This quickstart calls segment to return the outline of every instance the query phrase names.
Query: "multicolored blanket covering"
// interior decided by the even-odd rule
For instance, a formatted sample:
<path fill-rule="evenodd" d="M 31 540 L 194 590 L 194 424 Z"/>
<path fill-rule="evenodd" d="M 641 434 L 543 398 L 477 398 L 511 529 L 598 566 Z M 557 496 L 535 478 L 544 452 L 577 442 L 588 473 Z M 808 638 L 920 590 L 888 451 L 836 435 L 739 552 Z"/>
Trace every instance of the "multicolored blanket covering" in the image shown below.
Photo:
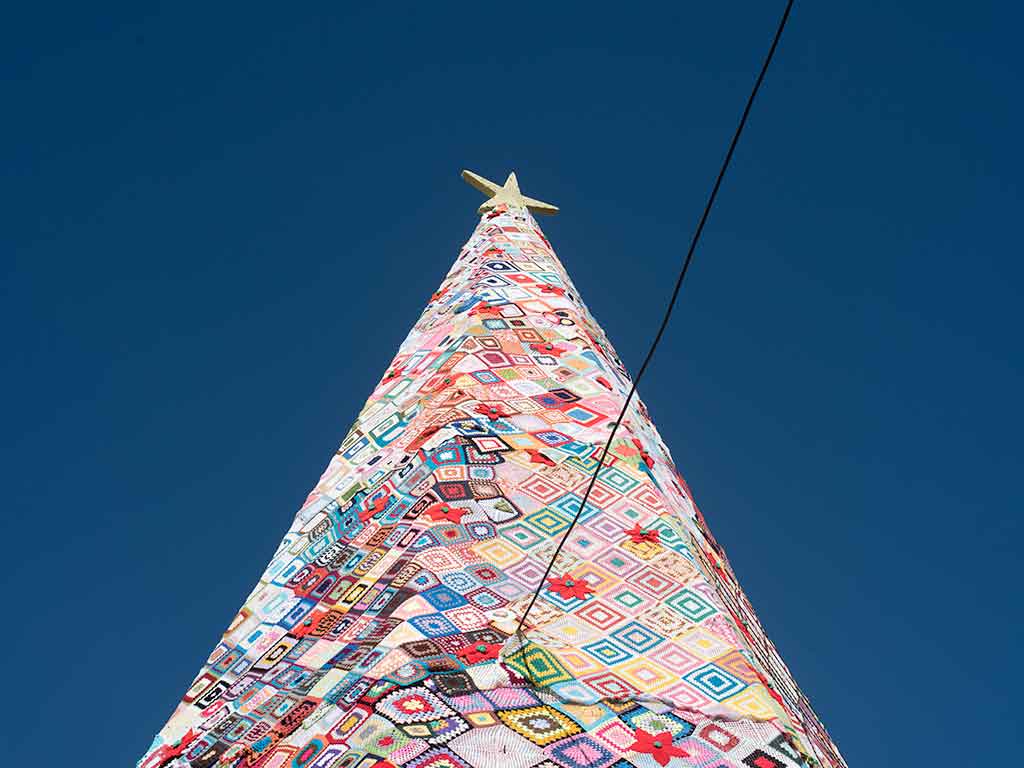
<path fill-rule="evenodd" d="M 641 402 L 633 400 L 587 504 L 545 582 L 540 579 L 575 513 L 630 386 L 630 378 L 530 213 L 503 205 L 483 217 L 296 517 L 267 569 L 139 765 L 143 768 L 228 766 L 274 768 L 652 768 L 656 765 L 755 768 L 845 765 L 759 623 Z M 515 630 L 531 595 L 541 591 L 525 623 L 525 641 Z"/>

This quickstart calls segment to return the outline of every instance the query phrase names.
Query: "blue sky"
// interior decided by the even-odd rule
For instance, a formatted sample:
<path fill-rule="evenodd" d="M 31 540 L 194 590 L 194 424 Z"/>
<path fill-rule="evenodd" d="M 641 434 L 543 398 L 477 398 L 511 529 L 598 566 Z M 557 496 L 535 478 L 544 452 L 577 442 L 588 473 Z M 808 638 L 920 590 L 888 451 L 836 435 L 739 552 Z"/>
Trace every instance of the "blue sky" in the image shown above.
<path fill-rule="evenodd" d="M 594 3 L 315 5 L 51 4 L 12 9 L 0 33 L 4 116 L 0 124 L 0 326 L 3 337 L 3 518 L 6 667 L 0 750 L 12 765 L 128 766 L 143 752 L 262 570 L 291 518 L 473 226 L 480 195 L 457 179 L 462 166 L 496 178 L 515 168 L 525 193 L 561 205 L 563 214 L 541 223 L 592 310 L 631 369 L 638 367 L 783 3 L 603 5 Z M 1021 197 L 1020 10 L 998 3 L 798 4 L 700 245 L 674 320 L 640 392 L 768 630 L 851 765 L 908 767 L 937 752 L 957 764 L 1002 765 L 1023 747 L 1014 702 L 1020 689 L 1019 511 L 1022 456 Z"/>

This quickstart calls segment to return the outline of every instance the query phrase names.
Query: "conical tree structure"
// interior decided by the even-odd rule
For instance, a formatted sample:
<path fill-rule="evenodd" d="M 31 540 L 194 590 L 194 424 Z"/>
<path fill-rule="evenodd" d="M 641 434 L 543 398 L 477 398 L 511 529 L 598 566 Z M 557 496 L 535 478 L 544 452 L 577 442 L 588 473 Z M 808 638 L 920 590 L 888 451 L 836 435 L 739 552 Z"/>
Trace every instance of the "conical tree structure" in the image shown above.
<path fill-rule="evenodd" d="M 296 517 L 267 569 L 141 762 L 143 768 L 223 765 L 272 768 L 651 768 L 656 765 L 761 768 L 845 764 L 759 623 L 641 402 L 634 399 L 599 470 L 596 464 L 632 383 L 607 338 L 592 317 L 531 213 L 558 210 L 520 195 L 513 176 L 503 188 L 474 176 L 471 182 L 491 195 L 478 225 Z M 594 471 L 600 473 L 576 526 L 569 528 Z M 541 580 L 562 537 L 569 533 L 547 579 Z M 517 635 L 526 606 L 537 590 L 540 595 Z"/>

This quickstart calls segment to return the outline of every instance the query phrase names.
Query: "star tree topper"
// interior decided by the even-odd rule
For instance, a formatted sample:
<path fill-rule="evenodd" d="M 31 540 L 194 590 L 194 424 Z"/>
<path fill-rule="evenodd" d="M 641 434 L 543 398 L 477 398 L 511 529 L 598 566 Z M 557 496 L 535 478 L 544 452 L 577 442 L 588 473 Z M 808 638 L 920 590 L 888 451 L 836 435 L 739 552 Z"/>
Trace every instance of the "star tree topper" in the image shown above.
<path fill-rule="evenodd" d="M 500 204 L 528 209 L 535 214 L 553 215 L 559 212 L 558 207 L 551 204 L 522 195 L 520 191 L 515 173 L 510 173 L 503 185 L 499 185 L 479 175 L 468 170 L 463 170 L 461 174 L 463 179 L 469 184 L 482 192 L 490 198 L 478 208 L 478 213 L 482 214 L 493 209 Z"/>

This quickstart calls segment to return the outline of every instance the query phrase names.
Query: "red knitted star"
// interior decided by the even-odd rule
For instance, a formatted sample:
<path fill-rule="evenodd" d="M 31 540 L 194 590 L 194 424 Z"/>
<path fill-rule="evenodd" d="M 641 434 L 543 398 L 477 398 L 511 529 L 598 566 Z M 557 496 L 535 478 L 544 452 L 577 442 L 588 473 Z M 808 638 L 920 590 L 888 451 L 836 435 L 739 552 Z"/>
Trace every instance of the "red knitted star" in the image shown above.
<path fill-rule="evenodd" d="M 404 367 L 397 367 L 388 371 L 382 381 L 384 383 L 391 381 L 401 376 L 404 371 Z"/>
<path fill-rule="evenodd" d="M 655 461 L 645 449 L 639 439 L 636 438 L 632 438 L 632 442 L 639 452 L 641 457 L 641 458 L 648 468 L 653 468 L 655 465 Z"/>
<path fill-rule="evenodd" d="M 390 494 L 386 494 L 371 501 L 366 504 L 359 514 L 359 518 L 361 522 L 365 522 L 385 509 L 390 502 Z"/>
<path fill-rule="evenodd" d="M 537 353 L 550 356 L 559 357 L 566 352 L 566 349 L 556 344 L 549 342 L 544 342 L 542 343 L 534 343 L 530 345 L 530 348 Z"/>
<path fill-rule="evenodd" d="M 491 421 L 511 416 L 513 413 L 508 411 L 499 404 L 486 405 L 488 404 L 480 404 L 475 407 L 475 412 L 486 416 Z"/>
<path fill-rule="evenodd" d="M 628 749 L 650 755 L 662 766 L 666 766 L 670 761 L 672 757 L 686 757 L 690 754 L 673 744 L 671 732 L 667 731 L 653 735 L 639 727 L 634 734 L 635 742 Z"/>
<path fill-rule="evenodd" d="M 500 308 L 492 305 L 485 301 L 482 301 L 469 311 L 469 315 L 472 316 L 480 315 L 489 317 L 500 316 Z"/>
<path fill-rule="evenodd" d="M 499 643 L 481 643 L 464 647 L 457 652 L 458 656 L 463 659 L 466 664 L 475 664 L 487 660 L 498 659 L 502 645 Z"/>
<path fill-rule="evenodd" d="M 465 509 L 456 508 L 444 502 L 441 502 L 430 505 L 424 512 L 431 520 L 436 521 L 444 520 L 458 524 L 466 513 Z"/>
<path fill-rule="evenodd" d="M 590 594 L 594 592 L 593 588 L 584 580 L 573 577 L 570 573 L 560 577 L 548 577 L 548 590 L 554 592 L 564 599 L 574 598 L 579 599 L 584 599 Z"/>
<path fill-rule="evenodd" d="M 555 462 L 539 450 L 530 448 L 525 450 L 529 453 L 531 463 L 538 463 L 547 466 L 555 466 Z"/>
<path fill-rule="evenodd" d="M 177 746 L 173 748 L 176 757 L 184 753 L 186 747 L 198 738 L 198 733 L 191 728 L 189 729 L 179 742 Z"/>
<path fill-rule="evenodd" d="M 624 533 L 631 536 L 632 543 L 660 543 L 660 531 L 656 529 L 643 529 L 638 523 L 631 529 L 624 530 Z"/>
<path fill-rule="evenodd" d="M 304 637 L 310 633 L 315 629 L 321 618 L 327 615 L 328 610 L 317 610 L 309 614 L 305 620 L 291 630 L 292 634 L 298 637 Z"/>
<path fill-rule="evenodd" d="M 188 746 L 198 737 L 198 733 L 191 728 L 189 729 L 176 746 L 162 745 L 158 751 L 159 759 L 158 766 L 163 766 L 183 754 Z"/>
<path fill-rule="evenodd" d="M 553 294 L 559 296 L 565 296 L 566 289 L 562 287 L 549 284 L 544 284 L 540 286 L 540 292 L 548 294 Z"/>

